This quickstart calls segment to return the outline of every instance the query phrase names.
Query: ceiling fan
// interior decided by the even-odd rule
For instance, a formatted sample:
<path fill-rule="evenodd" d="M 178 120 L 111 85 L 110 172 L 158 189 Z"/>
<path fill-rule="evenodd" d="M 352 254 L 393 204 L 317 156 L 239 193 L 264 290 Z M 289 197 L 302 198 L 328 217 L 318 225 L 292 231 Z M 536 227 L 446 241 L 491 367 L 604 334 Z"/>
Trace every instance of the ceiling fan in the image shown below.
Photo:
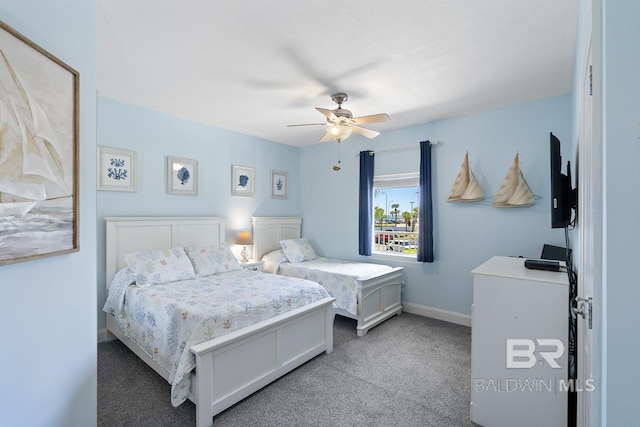
<path fill-rule="evenodd" d="M 338 108 L 332 110 L 323 108 L 315 108 L 326 117 L 326 123 L 315 123 L 288 125 L 288 127 L 316 125 L 328 126 L 327 130 L 320 140 L 320 143 L 334 139 L 340 142 L 350 136 L 352 132 L 359 134 L 368 138 L 373 138 L 379 135 L 379 132 L 364 128 L 358 125 L 391 121 L 389 117 L 386 113 L 357 117 L 353 117 L 351 111 L 342 108 L 342 104 L 348 100 L 348 94 L 339 92 L 331 95 L 331 99 L 338 104 Z"/>

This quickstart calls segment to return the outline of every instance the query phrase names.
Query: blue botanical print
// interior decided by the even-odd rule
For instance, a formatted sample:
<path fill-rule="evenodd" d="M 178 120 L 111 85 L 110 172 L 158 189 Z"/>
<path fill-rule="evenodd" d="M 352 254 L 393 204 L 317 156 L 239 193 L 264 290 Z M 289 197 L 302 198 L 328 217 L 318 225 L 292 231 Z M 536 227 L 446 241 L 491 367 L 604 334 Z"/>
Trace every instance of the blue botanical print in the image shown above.
<path fill-rule="evenodd" d="M 283 183 L 282 179 L 278 178 L 278 180 L 276 182 L 276 187 L 278 191 L 281 191 L 283 187 Z"/>
<path fill-rule="evenodd" d="M 110 164 L 115 167 L 120 167 L 118 168 L 124 167 L 125 163 L 126 162 L 122 159 L 112 158 L 110 160 Z"/>
<path fill-rule="evenodd" d="M 249 181 L 249 177 L 246 175 L 240 175 L 239 178 L 239 185 L 244 188 L 245 187 L 247 186 Z"/>
<path fill-rule="evenodd" d="M 110 158 L 110 164 L 112 167 L 107 168 L 107 177 L 112 179 L 119 180 L 124 180 L 128 178 L 128 170 L 124 168 L 125 164 L 125 160 L 117 158 Z"/>
<path fill-rule="evenodd" d="M 182 167 L 177 173 L 177 178 L 180 182 L 182 186 L 183 185 L 187 184 L 190 178 L 190 174 L 187 168 L 186 167 Z"/>

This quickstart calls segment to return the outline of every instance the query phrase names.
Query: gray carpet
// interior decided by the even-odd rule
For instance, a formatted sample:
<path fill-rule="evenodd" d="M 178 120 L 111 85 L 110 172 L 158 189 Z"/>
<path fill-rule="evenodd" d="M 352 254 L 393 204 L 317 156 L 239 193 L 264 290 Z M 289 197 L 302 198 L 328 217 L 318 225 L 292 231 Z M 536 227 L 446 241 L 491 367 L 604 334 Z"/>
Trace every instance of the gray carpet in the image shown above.
<path fill-rule="evenodd" d="M 363 339 L 356 336 L 355 321 L 337 315 L 334 328 L 334 353 L 322 354 L 215 417 L 214 426 L 474 426 L 469 420 L 471 328 L 406 313 L 392 318 L 371 330 Z M 170 405 L 170 385 L 117 340 L 98 344 L 98 426 L 195 426 L 195 407 L 189 400 L 177 408 Z"/>

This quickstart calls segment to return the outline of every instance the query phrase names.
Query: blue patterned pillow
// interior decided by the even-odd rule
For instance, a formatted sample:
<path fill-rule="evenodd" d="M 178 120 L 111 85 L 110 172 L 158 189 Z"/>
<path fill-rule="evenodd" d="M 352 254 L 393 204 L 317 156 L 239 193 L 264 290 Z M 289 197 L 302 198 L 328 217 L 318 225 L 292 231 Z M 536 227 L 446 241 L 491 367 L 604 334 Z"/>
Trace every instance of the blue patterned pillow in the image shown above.
<path fill-rule="evenodd" d="M 128 266 L 133 272 L 137 286 L 147 286 L 176 281 L 194 279 L 196 276 L 192 265 L 183 248 L 174 248 L 172 249 L 147 251 L 127 254 L 123 257 Z"/>
<path fill-rule="evenodd" d="M 318 257 L 307 240 L 303 238 L 300 239 L 289 239 L 280 241 L 283 252 L 289 262 L 294 263 L 315 259 Z"/>
<path fill-rule="evenodd" d="M 187 254 L 190 259 L 195 271 L 198 276 L 202 277 L 225 272 L 241 269 L 242 267 L 237 260 L 231 251 L 227 243 L 222 243 L 218 245 L 197 247 L 189 247 L 185 248 Z"/>

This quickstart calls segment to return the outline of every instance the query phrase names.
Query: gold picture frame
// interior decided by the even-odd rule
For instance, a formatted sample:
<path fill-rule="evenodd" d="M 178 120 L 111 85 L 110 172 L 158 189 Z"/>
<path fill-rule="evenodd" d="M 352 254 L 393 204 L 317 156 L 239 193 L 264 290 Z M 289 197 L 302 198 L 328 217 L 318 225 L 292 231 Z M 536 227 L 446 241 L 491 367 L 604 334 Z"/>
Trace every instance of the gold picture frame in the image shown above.
<path fill-rule="evenodd" d="M 75 70 L 0 20 L 0 121 L 0 125 L 4 130 L 0 147 L 0 265 L 9 264 L 71 253 L 79 250 L 79 162 L 78 158 L 79 130 L 79 73 Z"/>

